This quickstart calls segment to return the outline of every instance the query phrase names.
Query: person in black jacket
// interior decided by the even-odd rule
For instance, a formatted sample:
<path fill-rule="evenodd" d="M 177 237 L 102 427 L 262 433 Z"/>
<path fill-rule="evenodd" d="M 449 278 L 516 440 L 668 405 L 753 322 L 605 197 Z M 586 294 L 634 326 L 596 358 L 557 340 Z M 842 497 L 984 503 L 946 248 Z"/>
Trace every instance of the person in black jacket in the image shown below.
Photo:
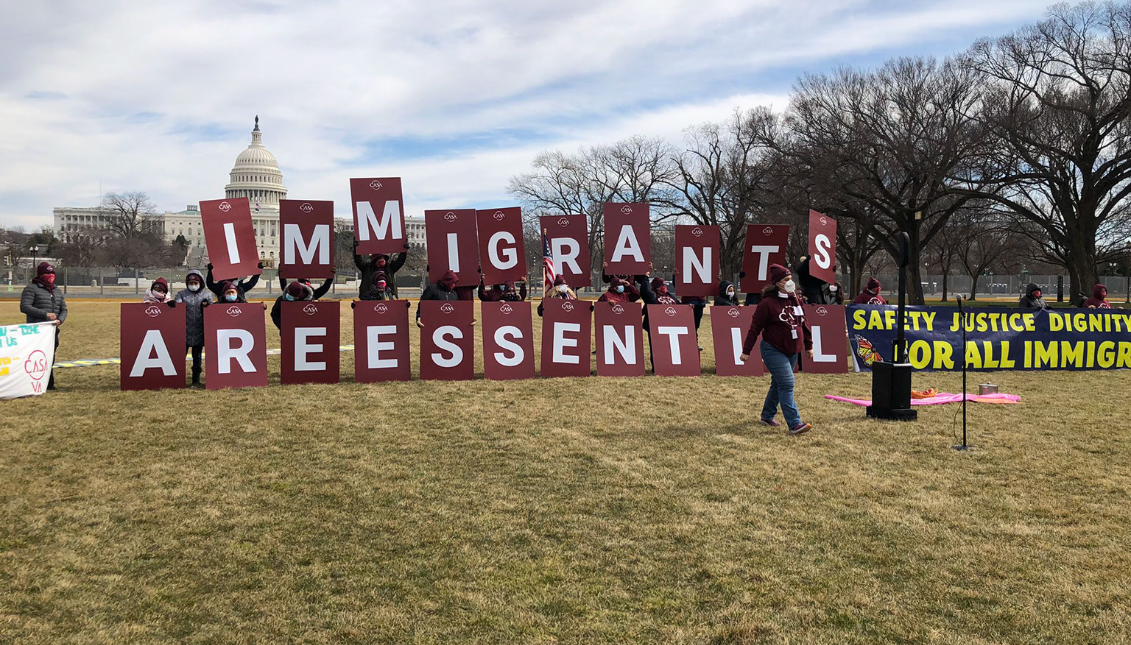
<path fill-rule="evenodd" d="M 270 314 L 272 320 L 276 327 L 281 330 L 281 303 L 284 301 L 305 301 L 318 300 L 314 295 L 314 291 L 309 285 L 299 280 L 289 283 L 283 293 L 277 297 Z"/>
<path fill-rule="evenodd" d="M 448 269 L 435 284 L 430 285 L 425 289 L 420 298 L 421 302 L 428 300 L 455 301 L 459 299 L 456 289 L 456 285 L 458 282 L 458 275 L 454 272 Z M 418 304 L 416 315 L 416 323 L 418 327 L 423 327 L 421 320 L 421 309 Z"/>
<path fill-rule="evenodd" d="M 510 302 L 518 302 L 525 301 L 527 297 L 527 287 L 525 279 L 518 282 L 518 287 L 516 290 L 516 284 L 511 282 L 506 283 L 503 291 L 502 300 Z"/>
<path fill-rule="evenodd" d="M 806 303 L 811 304 L 832 304 L 825 301 L 824 294 L 824 289 L 827 283 L 822 280 L 811 275 L 810 270 L 810 264 L 811 258 L 802 255 L 801 262 L 795 267 L 794 274 L 798 277 L 799 286 Z"/>
<path fill-rule="evenodd" d="M 1026 288 L 1026 293 L 1019 299 L 1019 308 L 1023 310 L 1044 310 L 1049 308 L 1045 301 L 1040 287 L 1034 283 L 1030 283 Z"/>
<path fill-rule="evenodd" d="M 724 280 L 720 282 L 718 295 L 714 299 L 714 306 L 725 306 L 729 307 L 738 306 L 736 287 L 733 283 Z"/>
<path fill-rule="evenodd" d="M 239 302 L 246 302 L 246 294 L 256 286 L 261 275 L 254 275 L 246 280 L 229 280 L 216 283 L 213 278 L 213 266 L 210 262 L 207 266 L 206 283 L 207 288 L 217 296 L 218 300 L 224 300 L 225 285 L 229 282 L 234 284 L 239 294 Z M 257 265 L 259 269 L 263 269 L 263 263 L 259 262 Z"/>
<path fill-rule="evenodd" d="M 329 292 L 333 284 L 334 278 L 336 274 L 336 268 L 331 268 L 332 276 L 325 281 L 320 287 L 314 288 L 310 278 L 298 278 L 297 281 L 312 289 L 313 293 L 313 300 L 319 300 Z M 287 280 L 281 276 L 278 277 L 281 293 L 285 293 L 288 286 Z"/>
<path fill-rule="evenodd" d="M 387 290 L 392 299 L 398 298 L 395 276 L 396 272 L 402 268 L 407 259 L 409 248 L 407 242 L 404 246 L 404 252 L 395 254 L 391 257 L 386 254 L 376 254 L 369 256 L 359 255 L 356 251 L 357 243 L 355 239 L 353 256 L 355 265 L 360 272 L 359 287 L 359 298 L 363 299 L 367 292 L 372 287 L 374 274 L 379 271 L 385 273 L 388 285 Z"/>
<path fill-rule="evenodd" d="M 388 282 L 384 272 L 379 271 L 374 274 L 372 284 L 365 294 L 360 297 L 361 300 L 389 300 L 393 299 L 388 288 Z"/>

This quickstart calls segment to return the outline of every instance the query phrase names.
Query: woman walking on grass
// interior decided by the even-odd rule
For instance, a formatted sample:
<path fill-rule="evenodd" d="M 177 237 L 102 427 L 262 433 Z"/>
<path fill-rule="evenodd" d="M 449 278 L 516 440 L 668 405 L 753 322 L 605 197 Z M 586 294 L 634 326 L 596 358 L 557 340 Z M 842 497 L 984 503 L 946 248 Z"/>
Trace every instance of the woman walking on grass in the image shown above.
<path fill-rule="evenodd" d="M 790 270 L 775 263 L 769 270 L 771 282 L 763 291 L 761 300 L 754 313 L 751 326 L 745 340 L 740 361 L 746 362 L 760 334 L 761 335 L 760 354 L 764 363 L 771 374 L 771 385 L 761 413 L 761 423 L 773 427 L 782 426 L 774 419 L 779 405 L 791 434 L 801 434 L 811 429 L 811 425 L 802 421 L 794 400 L 794 369 L 803 348 L 811 361 L 813 356 L 811 331 L 805 323 L 802 306 Z"/>

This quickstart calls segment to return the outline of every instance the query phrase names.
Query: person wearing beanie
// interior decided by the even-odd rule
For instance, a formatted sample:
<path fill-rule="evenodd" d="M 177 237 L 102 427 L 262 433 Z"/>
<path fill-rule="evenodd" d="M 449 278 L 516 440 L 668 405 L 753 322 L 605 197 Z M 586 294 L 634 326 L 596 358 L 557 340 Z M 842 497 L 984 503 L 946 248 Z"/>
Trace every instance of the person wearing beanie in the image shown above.
<path fill-rule="evenodd" d="M 631 301 L 631 295 L 627 289 L 629 285 L 622 279 L 616 276 L 611 276 L 608 289 L 598 298 L 598 302 L 626 303 Z"/>
<path fill-rule="evenodd" d="M 521 280 L 516 283 L 512 282 L 505 283 L 502 296 L 502 301 L 513 302 L 522 302 L 526 300 L 527 296 L 527 288 L 525 280 Z"/>
<path fill-rule="evenodd" d="M 164 277 L 159 277 L 152 283 L 150 288 L 145 293 L 143 297 L 143 303 L 163 303 L 172 302 L 173 298 L 169 291 L 169 286 L 167 281 Z"/>
<path fill-rule="evenodd" d="M 1111 309 L 1112 307 L 1106 298 L 1108 293 L 1106 287 L 1102 284 L 1095 284 L 1092 297 L 1084 301 L 1083 307 L 1091 309 Z"/>
<path fill-rule="evenodd" d="M 1019 308 L 1022 310 L 1045 310 L 1049 308 L 1043 297 L 1042 291 L 1040 287 L 1034 283 L 1030 283 L 1026 288 L 1026 293 L 1019 299 Z"/>
<path fill-rule="evenodd" d="M 202 354 L 205 342 L 204 316 L 203 308 L 208 306 L 215 300 L 212 292 L 204 288 L 205 279 L 202 273 L 196 269 L 191 269 L 185 277 L 186 289 L 179 291 L 175 296 L 171 306 L 178 304 L 185 306 L 186 332 L 186 351 L 191 351 L 192 359 L 192 387 L 197 388 L 202 387 L 200 377 L 203 369 Z"/>
<path fill-rule="evenodd" d="M 389 283 L 384 272 L 378 270 L 373 276 L 371 287 L 361 296 L 360 300 L 392 300 L 391 293 L 388 288 Z"/>
<path fill-rule="evenodd" d="M 365 300 L 365 296 L 372 287 L 375 273 L 379 271 L 386 275 L 388 299 L 396 299 L 398 295 L 396 285 L 395 275 L 405 264 L 410 246 L 406 242 L 403 252 L 391 255 L 383 254 L 377 254 L 366 256 L 359 255 L 356 250 L 358 242 L 355 238 L 353 245 L 354 250 L 353 257 L 355 265 L 360 273 L 359 280 L 359 298 Z"/>
<path fill-rule="evenodd" d="M 219 300 L 225 300 L 225 292 L 228 285 L 234 285 L 238 293 L 238 302 L 247 302 L 246 298 L 246 294 L 252 290 L 258 283 L 260 275 L 254 275 L 245 280 L 227 280 L 216 283 L 213 278 L 213 264 L 207 264 L 206 285 L 208 289 L 214 293 Z M 261 270 L 263 267 L 263 263 L 259 262 L 257 266 Z"/>
<path fill-rule="evenodd" d="M 881 283 L 876 277 L 870 277 L 865 287 L 859 295 L 854 299 L 853 304 L 883 305 L 887 304 L 884 298 L 880 295 Z"/>
<path fill-rule="evenodd" d="M 21 292 L 20 310 L 26 317 L 26 324 L 49 322 L 55 322 L 55 349 L 59 346 L 60 327 L 66 320 L 68 312 L 64 294 L 55 284 L 55 266 L 45 261 L 37 265 L 37 275 Z M 56 390 L 53 368 L 50 373 L 47 390 Z"/>
<path fill-rule="evenodd" d="M 276 327 L 281 331 L 281 312 L 282 302 L 307 301 L 316 300 L 315 293 L 309 284 L 296 280 L 288 284 L 283 294 L 277 297 L 270 313 L 271 318 Z"/>
<path fill-rule="evenodd" d="M 769 271 L 771 281 L 762 292 L 763 298 L 756 308 L 744 342 L 740 362 L 746 362 L 761 335 L 760 353 L 763 361 L 771 375 L 771 385 L 764 402 L 760 418 L 763 424 L 776 428 L 782 425 L 774 418 L 780 406 L 790 434 L 801 434 L 811 429 L 811 425 L 802 421 L 794 399 L 794 371 L 803 349 L 812 361 L 812 334 L 805 321 L 801 298 L 797 294 L 797 287 L 788 268 L 774 263 Z"/>
<path fill-rule="evenodd" d="M 725 280 L 720 282 L 718 293 L 714 299 L 714 306 L 720 306 L 731 307 L 738 306 L 736 286 L 731 282 Z"/>
<path fill-rule="evenodd" d="M 553 285 L 545 291 L 543 298 L 543 303 L 540 303 L 537 309 L 538 316 L 542 317 L 544 313 L 544 301 L 549 298 L 565 299 L 570 300 L 578 300 L 576 294 L 569 286 L 564 275 L 560 274 L 555 276 Z"/>
<path fill-rule="evenodd" d="M 309 278 L 297 278 L 297 280 L 309 287 L 313 290 L 313 300 L 318 300 L 325 296 L 331 289 L 336 275 L 336 267 L 331 267 L 331 277 L 324 281 L 321 286 L 315 288 Z M 279 274 L 278 279 L 281 292 L 285 292 L 288 285 L 287 279 Z"/>
<path fill-rule="evenodd" d="M 219 302 L 236 303 L 247 303 L 246 298 L 240 289 L 238 281 L 229 280 L 227 281 L 222 281 L 216 289 L 211 290 L 219 296 Z"/>
<path fill-rule="evenodd" d="M 428 300 L 455 301 L 460 299 L 456 290 L 459 279 L 455 272 L 447 270 L 435 284 L 430 285 L 425 289 L 420 298 L 421 302 Z M 418 327 L 424 327 L 421 318 L 421 309 L 419 304 L 416 313 L 416 323 Z"/>
<path fill-rule="evenodd" d="M 478 297 L 481 302 L 497 302 L 502 300 L 507 283 L 502 283 L 494 285 L 486 285 L 481 275 L 478 287 Z"/>

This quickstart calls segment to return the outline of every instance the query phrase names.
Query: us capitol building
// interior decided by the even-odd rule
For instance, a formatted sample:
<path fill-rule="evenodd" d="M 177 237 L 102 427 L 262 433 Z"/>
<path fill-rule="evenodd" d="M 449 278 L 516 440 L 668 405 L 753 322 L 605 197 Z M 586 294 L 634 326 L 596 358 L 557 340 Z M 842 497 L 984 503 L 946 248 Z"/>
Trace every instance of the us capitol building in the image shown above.
<path fill-rule="evenodd" d="M 225 188 L 225 198 L 245 198 L 249 200 L 260 258 L 266 267 L 275 267 L 280 247 L 279 203 L 288 196 L 277 158 L 263 146 L 263 135 L 256 117 L 249 146 L 237 156 L 229 175 L 230 179 Z M 198 205 L 193 204 L 178 212 L 167 212 L 157 215 L 166 241 L 172 243 L 181 235 L 188 245 L 185 263 L 191 266 L 202 266 L 208 261 Z M 103 228 L 111 215 L 109 211 L 96 206 L 88 208 L 78 207 L 57 207 L 53 209 L 55 236 L 66 244 L 84 233 Z M 415 248 L 425 249 L 424 217 L 405 217 L 407 241 Z M 344 229 L 352 236 L 352 219 L 337 218 L 339 236 Z"/>

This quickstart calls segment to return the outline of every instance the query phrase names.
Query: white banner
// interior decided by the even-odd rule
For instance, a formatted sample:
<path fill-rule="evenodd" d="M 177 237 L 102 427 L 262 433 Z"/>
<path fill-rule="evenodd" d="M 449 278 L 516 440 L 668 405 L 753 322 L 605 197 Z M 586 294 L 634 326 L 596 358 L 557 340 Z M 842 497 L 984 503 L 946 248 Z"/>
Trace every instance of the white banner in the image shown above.
<path fill-rule="evenodd" d="M 0 400 L 41 394 L 46 390 L 54 357 L 55 322 L 46 322 L 33 324 L 15 325 L 0 327 Z"/>

